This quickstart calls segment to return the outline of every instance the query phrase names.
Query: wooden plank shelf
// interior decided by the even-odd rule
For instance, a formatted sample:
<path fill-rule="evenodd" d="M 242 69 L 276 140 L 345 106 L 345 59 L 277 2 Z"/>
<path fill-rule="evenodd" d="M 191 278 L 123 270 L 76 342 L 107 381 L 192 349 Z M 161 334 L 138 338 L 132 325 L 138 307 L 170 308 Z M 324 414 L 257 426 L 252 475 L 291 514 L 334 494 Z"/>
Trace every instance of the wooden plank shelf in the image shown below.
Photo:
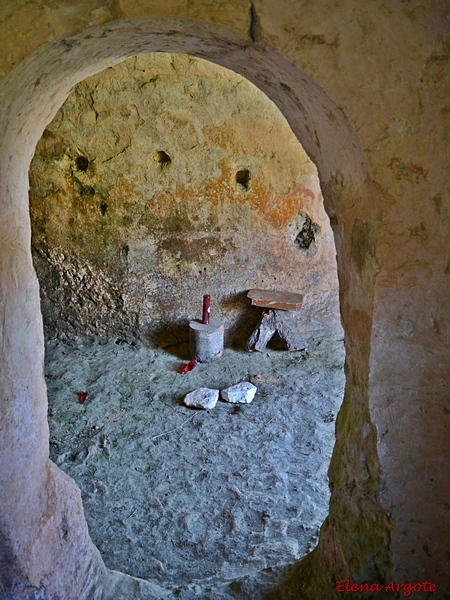
<path fill-rule="evenodd" d="M 302 308 L 303 299 L 303 295 L 297 293 L 278 291 L 255 289 L 248 290 L 247 296 L 251 301 L 251 305 L 272 309 L 297 311 Z"/>

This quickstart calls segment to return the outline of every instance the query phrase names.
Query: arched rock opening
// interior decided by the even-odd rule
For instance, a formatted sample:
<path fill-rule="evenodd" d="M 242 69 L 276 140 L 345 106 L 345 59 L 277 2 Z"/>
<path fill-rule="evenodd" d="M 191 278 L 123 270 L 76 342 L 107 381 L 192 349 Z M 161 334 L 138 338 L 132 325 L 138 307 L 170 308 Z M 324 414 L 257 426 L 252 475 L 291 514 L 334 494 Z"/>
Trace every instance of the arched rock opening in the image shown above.
<path fill-rule="evenodd" d="M 285 565 L 295 561 L 316 545 L 318 529 L 328 513 L 329 492 L 326 474 L 334 441 L 334 422 L 343 394 L 343 343 L 339 319 L 337 274 L 332 230 L 324 209 L 317 172 L 277 108 L 260 90 L 232 71 L 190 56 L 158 53 L 133 57 L 77 85 L 40 139 L 30 170 L 30 202 L 33 258 L 40 284 L 46 336 L 76 342 L 72 349 L 54 340 L 48 341 L 46 372 L 49 395 L 50 458 L 80 485 L 91 536 L 109 567 L 171 588 L 245 576 L 248 597 L 257 594 L 258 573 L 270 568 L 276 581 Z M 242 353 L 262 310 L 248 305 L 244 296 L 250 287 L 303 293 L 303 309 L 294 315 L 310 349 L 309 354 L 265 351 L 264 355 Z M 199 368 L 187 378 L 174 375 L 174 359 L 187 357 L 187 318 L 194 319 L 204 290 L 212 293 L 214 315 L 225 322 L 226 352 L 218 363 Z M 258 395 L 251 407 L 230 408 L 223 403 L 212 413 L 193 415 L 178 405 L 184 394 L 199 386 L 226 388 L 244 378 L 257 384 Z M 244 196 L 233 180 L 236 164 L 244 161 L 252 172 L 252 186 Z M 168 352 L 135 350 L 122 341 L 168 347 Z M 86 402 L 75 402 L 75 390 L 89 390 Z M 171 162 L 170 171 L 163 172 L 157 165 Z M 170 148 L 169 155 L 153 147 Z M 80 345 L 79 338 L 95 340 Z"/>
<path fill-rule="evenodd" d="M 24 597 L 30 589 L 45 589 L 52 597 L 81 598 L 91 593 L 112 595 L 129 581 L 109 576 L 89 540 L 77 488 L 48 461 L 48 432 L 46 420 L 46 389 L 42 371 L 43 342 L 37 283 L 31 264 L 27 187 L 27 170 L 39 137 L 75 83 L 131 55 L 154 51 L 181 51 L 217 62 L 238 72 L 261 88 L 279 107 L 309 155 L 318 166 L 326 209 L 334 226 L 341 288 L 341 308 L 346 337 L 348 383 L 345 405 L 338 423 L 337 451 L 331 470 L 333 492 L 329 522 L 323 533 L 324 543 L 331 543 L 344 553 L 343 563 L 326 560 L 329 571 L 361 573 L 370 559 L 382 571 L 386 564 L 385 534 L 389 524 L 377 501 L 378 466 L 374 435 L 367 404 L 367 386 L 374 264 L 371 258 L 373 238 L 358 235 L 365 227 L 367 216 L 365 198 L 373 192 L 366 183 L 361 150 L 344 117 L 313 82 L 270 49 L 244 45 L 228 32 L 191 23 L 161 21 L 157 23 L 122 23 L 41 48 L 3 82 L 1 93 L 4 134 L 0 153 L 2 208 L 1 234 L 5 250 L 2 254 L 3 352 L 4 392 L 10 402 L 2 404 L 3 447 L 8 449 L 2 465 L 2 506 L 8 507 L 3 514 L 1 555 L 6 566 L 3 586 L 14 593 L 16 598 Z M 358 558 L 344 551 L 351 546 L 355 521 L 359 521 L 358 535 L 367 527 L 373 531 L 361 545 Z M 348 444 L 355 444 L 366 458 L 371 478 L 361 471 L 360 458 L 353 458 Z M 352 505 L 352 518 L 343 520 L 343 503 Z M 361 254 L 357 244 L 365 244 L 364 261 L 356 260 Z M 352 496 L 342 492 L 352 480 Z M 143 584 L 130 581 L 136 591 Z M 355 276 L 352 259 L 359 270 Z M 87 163 L 78 165 L 82 172 Z"/>

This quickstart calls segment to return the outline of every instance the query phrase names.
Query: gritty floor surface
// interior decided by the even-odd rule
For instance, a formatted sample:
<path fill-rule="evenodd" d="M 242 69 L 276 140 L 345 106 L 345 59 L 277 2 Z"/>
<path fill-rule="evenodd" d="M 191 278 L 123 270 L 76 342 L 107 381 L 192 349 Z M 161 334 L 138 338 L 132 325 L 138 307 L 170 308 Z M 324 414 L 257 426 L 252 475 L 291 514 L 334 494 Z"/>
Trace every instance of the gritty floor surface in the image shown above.
<path fill-rule="evenodd" d="M 49 398 L 50 449 L 52 460 L 79 484 L 91 535 L 108 567 L 150 581 L 174 592 L 176 598 L 207 597 L 206 592 L 227 584 L 227 597 L 263 599 L 282 577 L 283 569 L 316 546 L 319 528 L 327 514 L 329 497 L 327 473 L 334 442 L 334 422 L 342 400 L 344 384 L 344 345 L 342 339 L 325 335 L 309 338 L 309 353 L 269 349 L 260 354 L 226 349 L 222 357 L 211 364 L 201 364 L 184 376 L 178 373 L 186 348 L 171 352 L 111 342 L 104 344 L 84 342 L 69 346 L 55 339 L 46 343 L 46 374 Z M 220 401 L 211 411 L 190 409 L 181 404 L 185 394 L 199 387 L 221 389 L 241 381 L 250 381 L 258 387 L 252 404 L 238 406 Z M 78 391 L 88 391 L 85 403 L 78 403 Z"/>

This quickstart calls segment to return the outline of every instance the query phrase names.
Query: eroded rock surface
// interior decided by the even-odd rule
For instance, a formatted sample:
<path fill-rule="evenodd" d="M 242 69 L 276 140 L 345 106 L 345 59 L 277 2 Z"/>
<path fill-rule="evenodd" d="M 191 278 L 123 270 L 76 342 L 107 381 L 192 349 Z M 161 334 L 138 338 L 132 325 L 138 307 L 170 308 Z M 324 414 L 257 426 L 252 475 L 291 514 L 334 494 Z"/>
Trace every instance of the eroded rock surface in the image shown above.
<path fill-rule="evenodd" d="M 257 315 L 248 308 L 245 293 L 251 286 L 304 293 L 304 312 L 339 328 L 335 250 L 329 221 L 324 209 L 316 170 L 275 105 L 257 88 L 234 72 L 186 55 L 153 53 L 130 59 L 78 84 L 47 129 L 38 145 L 30 172 L 30 198 L 34 261 L 40 281 L 42 305 L 47 333 L 67 339 L 80 335 L 94 339 L 111 338 L 167 345 L 179 343 L 179 335 L 187 335 L 181 324 L 201 316 L 201 299 L 204 292 L 212 295 L 212 314 L 225 323 L 227 338 L 248 338 Z M 315 232 L 308 237 L 308 251 L 299 247 L 299 235 L 303 241 L 306 221 Z"/>
<path fill-rule="evenodd" d="M 54 339 L 48 345 L 46 373 L 50 404 L 51 456 L 58 466 L 75 479 L 82 492 L 84 507 L 91 534 L 108 566 L 172 589 L 182 587 L 186 594 L 175 598 L 209 599 L 208 592 L 235 579 L 243 580 L 241 593 L 229 596 L 245 600 L 266 599 L 271 579 L 280 579 L 285 567 L 316 546 L 318 529 L 328 510 L 329 494 L 327 472 L 334 440 L 334 424 L 343 393 L 343 342 L 318 334 L 310 340 L 311 355 L 269 349 L 264 353 L 245 353 L 226 348 L 222 358 L 209 364 L 200 364 L 185 377 L 177 372 L 181 360 L 169 352 L 111 342 L 105 345 L 83 342 L 72 348 Z M 258 393 L 250 404 L 217 403 L 214 410 L 194 410 L 183 405 L 181 399 L 194 388 L 229 389 L 246 377 L 257 382 Z M 80 406 L 75 392 L 80 388 L 90 391 L 85 403 Z"/>

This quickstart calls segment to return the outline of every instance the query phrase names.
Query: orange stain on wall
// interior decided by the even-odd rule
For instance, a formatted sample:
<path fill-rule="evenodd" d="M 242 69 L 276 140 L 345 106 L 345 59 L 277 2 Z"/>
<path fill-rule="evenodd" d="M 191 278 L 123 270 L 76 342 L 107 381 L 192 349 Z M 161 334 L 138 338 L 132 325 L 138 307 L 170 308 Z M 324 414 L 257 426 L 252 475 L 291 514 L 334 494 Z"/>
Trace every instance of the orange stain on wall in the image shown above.
<path fill-rule="evenodd" d="M 203 189 L 195 189 L 189 186 L 178 185 L 173 195 L 167 192 L 157 194 L 148 204 L 148 208 L 161 217 L 168 217 L 179 212 L 179 204 L 183 205 L 191 213 L 196 214 L 201 203 L 208 203 L 211 211 L 215 212 L 218 219 L 226 211 L 233 212 L 236 218 L 246 210 L 255 213 L 255 224 L 262 221 L 277 229 L 286 228 L 294 218 L 315 196 L 313 192 L 306 188 L 297 187 L 282 194 L 274 191 L 271 187 L 255 182 L 251 182 L 248 191 L 237 189 L 238 184 L 232 185 L 229 179 L 223 178 L 205 182 Z"/>

